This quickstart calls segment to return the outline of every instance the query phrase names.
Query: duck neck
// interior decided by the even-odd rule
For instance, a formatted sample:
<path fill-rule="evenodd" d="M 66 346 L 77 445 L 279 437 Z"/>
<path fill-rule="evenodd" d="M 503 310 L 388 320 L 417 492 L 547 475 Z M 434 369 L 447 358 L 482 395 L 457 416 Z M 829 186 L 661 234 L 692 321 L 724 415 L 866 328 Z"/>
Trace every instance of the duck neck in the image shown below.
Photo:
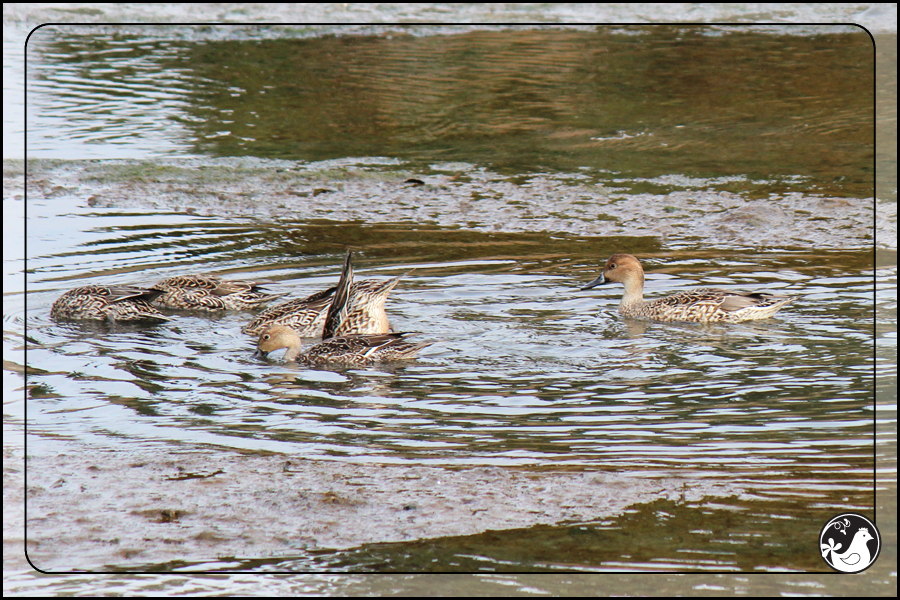
<path fill-rule="evenodd" d="M 287 350 L 284 356 L 284 361 L 296 361 L 298 357 L 301 353 L 302 346 L 302 342 L 299 336 L 291 340 L 291 344 L 287 346 Z"/>
<path fill-rule="evenodd" d="M 644 278 L 643 273 L 632 273 L 624 282 L 625 291 L 620 304 L 620 311 L 624 312 L 639 306 L 644 303 L 643 296 Z"/>

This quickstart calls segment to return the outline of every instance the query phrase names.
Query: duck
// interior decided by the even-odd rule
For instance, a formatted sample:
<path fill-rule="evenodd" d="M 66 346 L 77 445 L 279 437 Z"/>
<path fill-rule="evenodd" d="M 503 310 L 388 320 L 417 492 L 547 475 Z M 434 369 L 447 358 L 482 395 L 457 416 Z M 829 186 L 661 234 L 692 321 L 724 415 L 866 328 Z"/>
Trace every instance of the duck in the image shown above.
<path fill-rule="evenodd" d="M 253 321 L 243 328 L 244 334 L 257 335 L 271 325 L 285 325 L 296 330 L 301 337 L 331 337 L 347 334 L 363 334 L 370 335 L 391 333 L 391 329 L 385 306 L 387 297 L 403 276 L 398 276 L 385 281 L 375 280 L 365 280 L 353 283 L 353 267 L 348 265 L 349 294 L 342 318 L 333 331 L 327 336 L 323 335 L 323 326 L 337 286 L 322 291 L 303 299 L 296 299 L 268 308 L 256 316 Z"/>
<path fill-rule="evenodd" d="M 430 345 L 430 343 L 413 343 L 403 338 L 409 333 L 349 334 L 338 333 L 346 329 L 348 319 L 354 315 L 352 276 L 351 253 L 348 251 L 340 278 L 323 323 L 323 341 L 302 352 L 302 337 L 292 328 L 281 324 L 268 325 L 260 333 L 257 342 L 256 357 L 266 358 L 271 351 L 286 348 L 285 361 L 295 361 L 310 364 L 329 362 L 356 365 L 362 365 L 380 361 L 410 359 L 415 358 L 420 350 Z"/>
<path fill-rule="evenodd" d="M 331 304 L 331 297 L 335 290 L 335 286 L 307 297 L 291 300 L 271 307 L 258 314 L 250 323 L 241 329 L 245 334 L 257 335 L 267 328 L 274 325 L 283 325 L 293 329 L 303 337 L 315 337 L 320 336 L 328 308 Z"/>
<path fill-rule="evenodd" d="M 282 325 L 271 325 L 261 332 L 258 339 L 256 357 L 266 358 L 269 353 L 283 348 L 287 349 L 283 359 L 287 362 L 299 362 L 307 364 L 336 363 L 351 365 L 365 365 L 380 361 L 412 359 L 417 357 L 418 352 L 431 343 L 413 343 L 403 338 L 408 333 L 392 333 L 376 335 L 353 334 L 331 337 L 311 346 L 303 353 L 302 337 L 292 328 Z"/>
<path fill-rule="evenodd" d="M 224 280 L 217 276 L 200 274 L 192 274 L 171 277 L 155 284 L 150 288 L 161 292 L 152 302 L 155 307 L 168 309 L 216 311 L 225 310 L 246 310 L 256 308 L 276 298 L 283 296 L 283 294 L 271 294 L 261 291 L 261 283 L 253 281 Z"/>
<path fill-rule="evenodd" d="M 587 290 L 608 283 L 623 283 L 625 288 L 619 311 L 622 315 L 666 322 L 677 321 L 706 323 L 713 322 L 727 322 L 731 323 L 768 318 L 796 299 L 792 296 L 781 296 L 763 292 L 745 292 L 708 288 L 699 288 L 648 301 L 643 300 L 644 272 L 640 262 L 635 256 L 628 254 L 615 254 L 608 259 L 602 272 L 595 280 L 580 289 Z"/>
<path fill-rule="evenodd" d="M 112 286 L 93 284 L 75 288 L 64 293 L 53 304 L 51 310 L 51 318 L 58 320 L 103 320 L 111 322 L 120 321 L 134 321 L 151 320 L 164 322 L 171 320 L 150 303 L 154 300 L 162 291 L 127 285 Z"/>

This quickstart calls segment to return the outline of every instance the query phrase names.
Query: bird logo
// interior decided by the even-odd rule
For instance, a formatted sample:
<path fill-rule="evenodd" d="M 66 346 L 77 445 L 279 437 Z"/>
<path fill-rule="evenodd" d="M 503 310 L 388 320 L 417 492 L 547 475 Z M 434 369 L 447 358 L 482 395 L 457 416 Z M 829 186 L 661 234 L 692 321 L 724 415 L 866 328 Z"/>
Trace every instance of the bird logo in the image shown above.
<path fill-rule="evenodd" d="M 823 529 L 820 535 L 820 548 L 823 559 L 835 570 L 846 573 L 855 573 L 863 571 L 874 562 L 880 551 L 880 534 L 873 523 L 861 515 L 853 513 L 848 513 L 832 518 Z"/>

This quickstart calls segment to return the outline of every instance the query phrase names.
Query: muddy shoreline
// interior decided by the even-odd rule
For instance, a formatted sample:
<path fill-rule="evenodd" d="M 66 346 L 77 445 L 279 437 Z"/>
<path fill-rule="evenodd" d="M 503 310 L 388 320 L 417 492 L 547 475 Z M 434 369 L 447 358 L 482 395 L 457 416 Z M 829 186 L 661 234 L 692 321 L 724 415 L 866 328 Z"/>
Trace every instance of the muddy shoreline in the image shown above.
<path fill-rule="evenodd" d="M 628 506 L 660 499 L 696 503 L 706 498 L 741 494 L 740 487 L 675 478 L 651 479 L 606 472 L 543 472 L 485 467 L 459 469 L 425 466 L 365 464 L 313 460 L 281 455 L 250 455 L 221 450 L 145 448 L 89 451 L 66 443 L 61 451 L 28 456 L 28 487 L 23 489 L 22 452 L 6 448 L 4 460 L 4 506 L 22 512 L 22 497 L 27 494 L 27 546 L 32 565 L 45 572 L 98 571 L 172 562 L 200 562 L 235 556 L 272 557 L 302 556 L 314 551 L 347 549 L 374 543 L 411 541 L 448 536 L 471 535 L 488 531 L 593 521 L 620 515 Z M 10 560 L 24 542 L 20 529 L 6 529 L 4 551 Z"/>

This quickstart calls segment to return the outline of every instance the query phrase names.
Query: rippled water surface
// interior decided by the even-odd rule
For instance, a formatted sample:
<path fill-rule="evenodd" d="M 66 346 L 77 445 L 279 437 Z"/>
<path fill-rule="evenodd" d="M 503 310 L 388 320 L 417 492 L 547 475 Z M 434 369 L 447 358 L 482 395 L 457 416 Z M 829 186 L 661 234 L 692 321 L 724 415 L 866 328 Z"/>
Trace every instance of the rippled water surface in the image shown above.
<path fill-rule="evenodd" d="M 623 242 L 534 234 L 482 234 L 425 227 L 287 223 L 262 227 L 204 218 L 94 211 L 67 219 L 77 235 L 72 246 L 34 258 L 28 300 L 29 428 L 39 449 L 42 439 L 75 439 L 100 447 L 141 444 L 197 444 L 355 462 L 595 470 L 748 484 L 756 495 L 776 500 L 807 498 L 825 506 L 841 506 L 838 497 L 868 506 L 873 466 L 873 272 L 871 251 L 704 252 L 655 250 L 642 253 L 648 273 L 648 296 L 700 286 L 767 290 L 799 297 L 774 319 L 737 325 L 661 324 L 621 318 L 615 310 L 622 290 L 611 286 L 580 293 L 578 287 L 595 276 L 600 260 Z M 355 231 L 357 276 L 378 278 L 408 273 L 391 295 L 389 310 L 394 327 L 433 344 L 418 361 L 359 368 L 314 368 L 252 358 L 253 340 L 239 332 L 249 313 L 177 315 L 173 322 L 159 326 L 53 323 L 48 308 L 61 291 L 96 278 L 71 279 L 82 268 L 106 274 L 102 281 L 150 283 L 187 268 L 164 259 L 176 248 L 158 241 L 176 231 L 179 247 L 205 246 L 218 274 L 272 281 L 272 290 L 302 297 L 336 282 L 342 252 L 334 241 Z M 286 251 L 257 262 L 258 248 L 239 241 L 258 237 Z M 318 568 L 339 568 L 348 558 L 329 558 Z M 67 258 L 85 247 L 78 266 L 66 266 Z M 367 553 L 349 561 L 362 567 L 374 559 Z"/>
<path fill-rule="evenodd" d="M 32 415 L 34 430 L 70 436 L 196 441 L 296 453 L 309 457 L 336 456 L 372 460 L 505 465 L 590 464 L 629 469 L 732 467 L 763 472 L 780 469 L 859 467 L 871 460 L 873 274 L 870 252 L 656 253 L 644 257 L 648 272 L 648 295 L 665 294 L 697 286 L 768 290 L 800 297 L 775 319 L 739 325 L 659 324 L 621 318 L 615 313 L 621 288 L 577 289 L 597 272 L 599 260 L 619 247 L 616 239 L 602 241 L 546 236 L 495 236 L 374 225 L 367 234 L 388 230 L 395 242 L 365 247 L 356 254 L 358 277 L 388 277 L 409 271 L 388 304 L 394 327 L 433 344 L 419 361 L 366 368 L 315 369 L 252 359 L 253 340 L 240 332 L 250 314 L 182 315 L 170 324 L 155 326 L 55 323 L 48 319 L 49 306 L 62 291 L 84 281 L 34 282 L 29 295 L 32 376 L 28 386 L 40 399 Z M 216 273 L 274 281 L 270 289 L 302 297 L 336 282 L 341 256 L 334 244 L 302 246 L 247 273 L 255 248 L 237 249 L 236 239 L 263 237 L 280 246 L 301 231 L 338 239 L 346 228 L 299 223 L 262 229 L 188 218 L 177 224 L 181 245 L 213 235 L 218 242 Z M 78 245 L 102 249 L 86 262 L 91 270 L 119 273 L 104 281 L 150 283 L 178 272 L 147 250 L 173 225 L 160 225 L 159 215 L 88 215 L 68 221 L 89 238 Z M 29 262 L 36 275 L 54 279 L 74 248 Z M 133 272 L 135 253 L 150 263 Z"/>
<path fill-rule="evenodd" d="M 138 30 L 94 32 L 87 45 L 72 27 L 53 26 L 36 31 L 29 42 L 31 115 L 29 147 L 31 157 L 143 157 L 171 153 L 317 160 L 389 155 L 419 166 L 456 160 L 491 167 L 503 173 L 591 169 L 618 175 L 620 182 L 638 186 L 648 178 L 665 175 L 737 178 L 738 187 L 757 179 L 780 179 L 778 188 L 870 195 L 873 81 L 871 42 L 862 30 L 823 26 L 820 35 L 784 38 L 701 27 L 589 27 L 554 30 L 476 31 L 444 36 L 412 36 L 403 28 L 377 36 L 326 36 L 307 39 L 223 40 L 229 29 L 182 28 L 171 31 L 188 39 L 142 40 Z M 808 151 L 798 155 L 790 139 L 803 134 Z"/>
<path fill-rule="evenodd" d="M 598 519 L 426 540 L 411 535 L 396 544 L 370 544 L 305 554 L 294 546 L 277 557 L 231 556 L 218 563 L 192 562 L 200 570 L 408 571 L 455 570 L 821 571 L 815 544 L 803 545 L 836 510 L 873 511 L 875 389 L 890 400 L 896 393 L 896 243 L 877 242 L 872 204 L 871 48 L 842 30 L 795 37 L 688 28 L 584 30 L 308 37 L 275 40 L 143 39 L 137 34 L 48 34 L 33 46 L 32 101 L 28 197 L 4 199 L 6 215 L 25 212 L 27 294 L 8 266 L 4 314 L 6 345 L 27 351 L 27 380 L 7 369 L 6 392 L 26 393 L 30 453 L 51 456 L 59 442 L 100 452 L 196 448 L 329 461 L 346 465 L 502 469 L 506 472 L 680 478 L 685 489 L 715 486 L 729 490 L 703 507 L 671 494 Z M 254 340 L 240 332 L 253 313 L 178 314 L 162 325 L 53 322 L 48 311 L 61 292 L 87 283 L 148 285 L 172 275 L 195 272 L 266 281 L 270 290 L 298 298 L 335 284 L 345 250 L 353 249 L 357 278 L 403 277 L 387 303 L 393 327 L 431 344 L 416 361 L 360 367 L 311 367 L 253 358 Z M 619 316 L 620 285 L 580 291 L 612 253 L 625 251 L 642 258 L 650 298 L 701 286 L 795 295 L 796 300 L 772 319 L 738 324 L 651 323 Z M 123 553 L 99 566 L 128 570 L 140 562 Z M 148 559 L 143 565 L 166 571 L 187 565 Z M 142 485 L 135 469 L 122 475 L 125 486 Z"/>

